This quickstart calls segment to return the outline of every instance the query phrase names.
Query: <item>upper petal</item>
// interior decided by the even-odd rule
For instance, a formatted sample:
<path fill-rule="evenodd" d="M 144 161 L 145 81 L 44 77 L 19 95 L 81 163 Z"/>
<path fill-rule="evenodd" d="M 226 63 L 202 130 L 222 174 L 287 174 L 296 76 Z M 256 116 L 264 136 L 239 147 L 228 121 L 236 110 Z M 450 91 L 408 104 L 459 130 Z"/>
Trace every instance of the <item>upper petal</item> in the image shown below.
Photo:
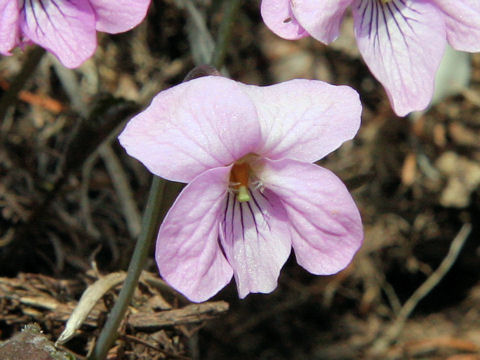
<path fill-rule="evenodd" d="M 219 214 L 224 208 L 226 191 L 228 186 L 230 167 L 223 167 L 209 170 L 199 176 L 185 187 L 166 216 L 160 228 L 156 246 L 156 260 L 161 275 L 169 284 L 192 301 L 199 302 L 204 301 L 213 296 L 231 280 L 232 270 L 221 250 L 218 240 Z"/>
<path fill-rule="evenodd" d="M 109 33 L 118 33 L 127 31 L 138 25 L 145 17 L 147 11 L 150 4 L 150 0 L 89 0 L 94 9 L 96 17 L 96 30 Z"/>
<path fill-rule="evenodd" d="M 19 12 L 18 5 L 17 1 L 5 0 L 0 0 L 0 53 L 5 55 L 9 55 L 11 50 L 17 45 L 18 41 L 19 33 L 18 20 Z"/>
<path fill-rule="evenodd" d="M 260 142 L 260 130 L 256 110 L 253 103 L 236 82 L 219 76 L 209 76 L 192 80 L 173 87 L 158 94 L 147 109 L 132 119 L 119 137 L 120 142 L 129 154 L 139 160 L 154 174 L 175 181 L 188 182 L 207 169 L 229 165 L 246 154 L 256 151 Z"/>
<path fill-rule="evenodd" d="M 351 4 L 353 0 L 290 0 L 292 3 L 292 7 L 293 13 L 298 21 L 306 30 L 311 36 L 320 41 L 327 44 L 331 42 L 337 38 L 340 31 L 340 27 L 346 8 Z"/>
<path fill-rule="evenodd" d="M 266 87 L 261 87 L 244 85 L 247 92 L 257 108 L 262 134 L 262 146 L 259 153 L 263 156 L 273 159 L 290 158 L 308 162 L 313 162 L 323 157 L 340 146 L 344 142 L 352 138 L 359 129 L 361 118 L 361 105 L 357 91 L 347 86 L 334 86 L 321 81 L 297 79 Z"/>
<path fill-rule="evenodd" d="M 261 7 L 261 14 L 264 22 L 273 32 L 279 36 L 289 40 L 295 40 L 309 35 L 303 27 L 297 21 L 291 9 L 290 0 L 262 0 Z"/>
<path fill-rule="evenodd" d="M 434 88 L 434 78 L 443 54 L 446 42 L 446 31 L 443 16 L 438 9 L 430 3 L 413 0 L 393 0 L 385 4 L 378 1 L 361 1 L 357 0 L 353 10 L 355 25 L 355 31 L 359 49 L 372 73 L 384 86 L 393 108 L 398 115 L 403 116 L 412 111 L 424 110 L 431 100 Z"/>
<path fill-rule="evenodd" d="M 350 194 L 342 182 L 330 171 L 315 165 L 291 160 L 264 160 L 255 171 L 264 186 L 277 195 L 281 201 L 287 213 L 291 229 L 292 243 L 298 263 L 311 273 L 324 275 L 336 273 L 347 266 L 362 243 L 363 235 L 361 220 L 359 212 Z"/>
<path fill-rule="evenodd" d="M 79 66 L 94 53 L 96 46 L 95 18 L 93 10 L 90 5 L 88 0 L 36 0 L 34 1 L 25 1 L 20 18 L 20 25 L 23 32 L 29 39 L 43 47 L 54 54 L 64 66 L 71 68 Z"/>
<path fill-rule="evenodd" d="M 220 238 L 227 258 L 233 269 L 240 299 L 251 293 L 268 293 L 276 289 L 279 273 L 291 251 L 291 243 L 288 225 L 285 211 L 275 195 L 267 191 L 261 192 L 252 188 L 250 192 L 251 200 L 247 202 L 238 202 L 235 194 L 229 194 L 221 219 Z"/>
<path fill-rule="evenodd" d="M 463 51 L 474 52 L 480 51 L 480 1 L 476 0 L 459 0 L 455 1 L 447 0 L 434 0 L 438 7 L 444 12 L 447 26 L 447 38 L 450 45 L 457 50 Z"/>

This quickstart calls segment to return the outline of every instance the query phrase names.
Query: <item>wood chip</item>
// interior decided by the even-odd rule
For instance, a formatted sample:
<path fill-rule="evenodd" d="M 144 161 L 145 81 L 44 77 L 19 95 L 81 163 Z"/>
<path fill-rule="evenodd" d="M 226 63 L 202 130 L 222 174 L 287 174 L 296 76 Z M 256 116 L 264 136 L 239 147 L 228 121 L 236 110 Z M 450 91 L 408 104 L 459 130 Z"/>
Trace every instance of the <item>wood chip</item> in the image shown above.
<path fill-rule="evenodd" d="M 217 302 L 210 302 L 185 306 L 184 308 L 165 311 L 156 313 L 146 312 L 140 312 L 129 316 L 128 320 L 128 324 L 136 328 L 145 329 L 159 328 L 165 326 L 188 324 L 201 322 L 212 318 L 226 312 L 229 307 L 228 303 L 223 301 Z"/>

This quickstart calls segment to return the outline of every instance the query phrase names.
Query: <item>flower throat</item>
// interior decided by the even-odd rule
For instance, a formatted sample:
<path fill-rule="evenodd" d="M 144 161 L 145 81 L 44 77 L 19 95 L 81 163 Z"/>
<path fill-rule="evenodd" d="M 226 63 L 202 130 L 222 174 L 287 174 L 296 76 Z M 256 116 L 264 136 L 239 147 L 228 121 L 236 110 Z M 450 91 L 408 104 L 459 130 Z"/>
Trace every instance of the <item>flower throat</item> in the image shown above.
<path fill-rule="evenodd" d="M 247 162 L 242 162 L 238 163 L 235 163 L 232 168 L 230 175 L 230 183 L 233 188 L 237 193 L 237 200 L 240 202 L 248 202 L 250 199 L 250 195 L 248 189 L 250 173 L 251 169 Z"/>

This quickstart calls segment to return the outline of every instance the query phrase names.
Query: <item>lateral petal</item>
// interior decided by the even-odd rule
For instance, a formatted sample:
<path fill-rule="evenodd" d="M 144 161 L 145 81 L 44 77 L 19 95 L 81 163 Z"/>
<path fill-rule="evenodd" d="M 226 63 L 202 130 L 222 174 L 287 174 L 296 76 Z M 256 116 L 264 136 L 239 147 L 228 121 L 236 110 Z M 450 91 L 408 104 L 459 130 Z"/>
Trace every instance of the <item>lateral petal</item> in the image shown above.
<path fill-rule="evenodd" d="M 19 12 L 18 5 L 17 1 L 5 0 L 0 0 L 0 53 L 4 55 L 10 55 L 10 51 L 17 45 L 19 38 L 19 33 L 18 18 Z"/>
<path fill-rule="evenodd" d="M 275 195 L 268 191 L 262 192 L 254 189 L 250 189 L 251 200 L 247 202 L 238 202 L 235 194 L 229 194 L 224 209 L 221 219 L 220 238 L 227 258 L 233 269 L 240 299 L 251 293 L 269 293 L 276 288 L 279 274 L 291 251 L 291 241 L 285 211 Z"/>
<path fill-rule="evenodd" d="M 313 164 L 299 162 L 294 160 L 282 160 L 274 161 L 265 159 L 255 171 L 263 185 L 277 195 L 286 211 L 290 225 L 293 246 L 297 261 L 300 265 L 313 274 L 326 275 L 335 273 L 345 268 L 361 245 L 363 238 L 362 224 L 359 212 L 351 196 L 343 183 L 333 173 L 328 170 Z"/>
<path fill-rule="evenodd" d="M 169 284 L 192 301 L 199 302 L 209 299 L 230 282 L 232 275 L 232 269 L 223 255 L 218 240 L 219 219 L 225 205 L 225 199 L 229 179 L 230 167 L 223 167 L 209 170 L 201 174 L 185 187 L 166 216 L 160 228 L 157 240 L 155 257 L 161 275 Z"/>
<path fill-rule="evenodd" d="M 372 73 L 383 85 L 397 115 L 403 116 L 411 112 L 425 109 L 431 101 L 434 88 L 434 78 L 443 55 L 446 43 L 446 31 L 442 13 L 430 3 L 413 0 L 393 0 L 385 4 L 378 1 L 363 1 L 357 0 L 353 8 L 355 31 L 359 49 Z"/>
<path fill-rule="evenodd" d="M 261 4 L 261 13 L 263 20 L 270 30 L 280 37 L 290 40 L 295 40 L 309 35 L 307 31 L 298 23 L 291 9 L 290 0 L 263 0 Z"/>
<path fill-rule="evenodd" d="M 454 2 L 447 0 L 434 0 L 434 3 L 444 12 L 447 26 L 447 38 L 450 45 L 455 49 L 460 51 L 475 52 L 480 51 L 480 1 L 476 0 L 458 0 Z"/>
<path fill-rule="evenodd" d="M 88 0 L 37 0 L 33 1 L 25 1 L 20 16 L 20 26 L 24 34 L 32 41 L 38 44 L 54 54 L 64 66 L 71 68 L 77 67 L 82 64 L 85 60 L 92 56 L 96 48 L 96 41 L 95 18 L 93 10 L 90 5 Z"/>
<path fill-rule="evenodd" d="M 98 31 L 110 33 L 118 33 L 130 30 L 139 24 L 144 19 L 151 1 L 149 0 L 89 0 L 94 9 L 96 17 L 96 28 Z"/>
<path fill-rule="evenodd" d="M 314 162 L 336 149 L 344 142 L 353 138 L 359 129 L 361 118 L 361 105 L 357 91 L 347 86 L 334 86 L 321 81 L 297 79 L 274 85 L 263 87 L 244 85 L 245 91 L 256 105 L 262 136 L 262 145 L 258 153 L 271 159 L 289 158 L 309 162 Z"/>
<path fill-rule="evenodd" d="M 149 107 L 130 121 L 119 137 L 120 142 L 129 154 L 139 160 L 154 174 L 175 181 L 188 182 L 208 169 L 229 165 L 243 156 L 256 151 L 260 143 L 260 129 L 257 113 L 253 103 L 236 82 L 219 76 L 209 76 L 192 80 L 163 91 L 156 96 Z"/>
<path fill-rule="evenodd" d="M 340 26 L 346 9 L 351 4 L 353 0 L 291 0 L 293 14 L 302 27 L 313 37 L 323 43 L 328 44 L 338 37 L 340 30 Z"/>

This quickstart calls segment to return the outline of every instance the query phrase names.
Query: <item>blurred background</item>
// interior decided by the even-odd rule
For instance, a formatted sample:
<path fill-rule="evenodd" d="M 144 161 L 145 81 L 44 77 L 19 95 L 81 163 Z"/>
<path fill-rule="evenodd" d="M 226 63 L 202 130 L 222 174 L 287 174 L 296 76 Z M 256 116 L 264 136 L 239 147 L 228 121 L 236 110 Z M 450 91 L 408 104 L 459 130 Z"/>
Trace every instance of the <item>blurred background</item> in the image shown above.
<path fill-rule="evenodd" d="M 424 113 L 400 119 L 394 115 L 382 86 L 372 77 L 356 49 L 352 21 L 345 21 L 342 36 L 328 47 L 310 38 L 290 42 L 276 37 L 261 21 L 258 1 L 243 2 L 235 20 L 224 66 L 232 79 L 251 84 L 267 85 L 295 78 L 317 79 L 336 84 L 347 84 L 359 91 L 364 107 L 360 134 L 318 164 L 335 172 L 349 187 L 360 209 L 364 224 L 365 242 L 352 264 L 337 276 L 315 277 L 297 265 L 293 253 L 280 275 L 279 286 L 271 295 L 253 294 L 239 301 L 234 282 L 201 308 L 190 303 L 160 282 L 152 254 L 115 347 L 109 352 L 109 359 L 430 359 L 469 360 L 480 359 L 480 53 L 465 58 L 470 65 L 470 81 L 464 86 L 443 85 L 451 92 Z M 115 138 L 130 116 L 144 108 L 157 92 L 181 82 L 187 73 L 211 50 L 222 19 L 222 0 L 153 0 L 147 19 L 131 32 L 113 36 L 98 33 L 99 45 L 95 56 L 75 71 L 64 69 L 51 55 L 44 55 L 14 106 L 10 106 L 0 127 L 0 338 L 5 341 L 29 323 L 36 321 L 49 339 L 56 341 L 83 291 L 100 276 L 126 269 L 138 234 L 151 176 L 139 162 L 127 156 Z M 82 359 L 94 342 L 118 293 L 118 283 L 99 302 L 72 340 L 63 345 Z M 0 95 L 6 91 L 34 50 L 30 47 L 0 59 Z M 170 186 L 170 196 L 175 196 L 179 186 Z M 160 315 L 151 324 L 149 314 Z M 455 73 L 458 62 L 448 66 Z"/>

